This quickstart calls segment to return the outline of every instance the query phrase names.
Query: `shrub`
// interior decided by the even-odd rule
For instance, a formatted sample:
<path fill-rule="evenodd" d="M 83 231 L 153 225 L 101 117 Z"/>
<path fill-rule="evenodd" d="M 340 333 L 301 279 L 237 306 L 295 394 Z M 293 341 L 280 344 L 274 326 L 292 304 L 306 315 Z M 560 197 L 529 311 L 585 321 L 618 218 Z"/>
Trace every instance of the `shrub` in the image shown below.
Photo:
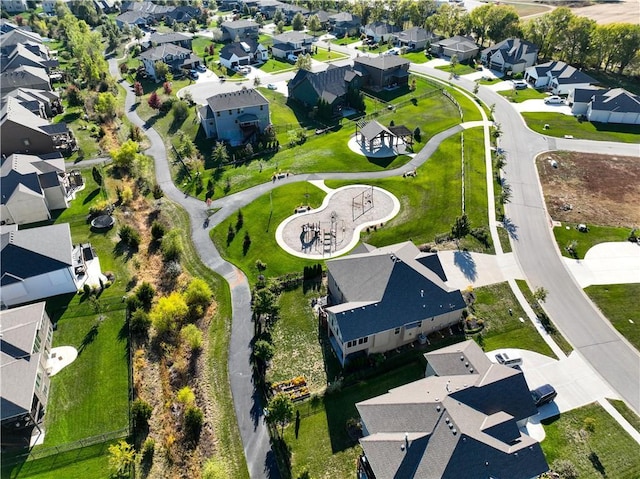
<path fill-rule="evenodd" d="M 180 257 L 183 251 L 183 247 L 180 235 L 180 231 L 177 229 L 173 229 L 166 233 L 162 239 L 161 245 L 161 249 L 164 261 L 177 261 Z"/>
<path fill-rule="evenodd" d="M 184 420 L 185 434 L 187 438 L 192 440 L 196 442 L 199 438 L 204 421 L 204 415 L 201 409 L 196 406 L 188 406 L 185 411 Z"/>
<path fill-rule="evenodd" d="M 577 479 L 579 476 L 577 469 L 573 463 L 569 460 L 563 459 L 557 459 L 552 463 L 551 467 L 553 471 L 560 475 L 561 479 Z"/>
<path fill-rule="evenodd" d="M 170 261 L 165 264 L 165 268 L 164 269 L 165 273 L 170 279 L 174 279 L 178 277 L 182 272 L 182 268 L 179 262 L 177 261 Z"/>
<path fill-rule="evenodd" d="M 197 278 L 192 279 L 184 293 L 184 297 L 187 304 L 190 308 L 197 306 L 206 306 L 210 303 L 213 294 L 208 284 L 204 280 Z"/>
<path fill-rule="evenodd" d="M 168 296 L 160 298 L 150 312 L 150 317 L 155 328 L 159 334 L 164 334 L 176 330 L 178 325 L 186 316 L 188 312 L 188 308 L 181 294 L 174 292 Z"/>
<path fill-rule="evenodd" d="M 245 235 L 243 241 L 243 255 L 247 256 L 246 255 L 250 247 L 251 243 L 251 239 L 248 232 L 245 232 Z"/>
<path fill-rule="evenodd" d="M 255 266 L 258 271 L 261 272 L 265 271 L 267 268 L 267 264 L 258 259 L 255 263 Z"/>
<path fill-rule="evenodd" d="M 193 351 L 198 351 L 202 348 L 203 338 L 203 333 L 194 324 L 190 324 L 183 327 L 180 334 L 182 339 L 188 344 L 189 348 Z"/>
<path fill-rule="evenodd" d="M 205 462 L 202 474 L 202 479 L 226 479 L 230 476 L 226 464 L 219 459 L 212 457 Z"/>
<path fill-rule="evenodd" d="M 142 399 L 138 398 L 132 402 L 131 410 L 132 418 L 134 422 L 134 427 L 137 429 L 146 429 L 148 426 L 148 421 L 151 417 L 153 411 L 153 407 L 147 402 Z"/>
<path fill-rule="evenodd" d="M 66 96 L 70 107 L 77 106 L 83 106 L 84 102 L 81 91 L 74 85 L 69 85 L 66 90 Z"/>
<path fill-rule="evenodd" d="M 142 456 L 142 462 L 147 464 L 151 463 L 155 450 L 155 440 L 151 438 L 147 438 L 143 444 L 141 452 Z"/>
<path fill-rule="evenodd" d="M 188 104 L 184 101 L 178 101 L 173 104 L 172 111 L 175 121 L 179 122 L 184 121 L 187 117 L 189 112 L 188 108 Z"/>
<path fill-rule="evenodd" d="M 119 196 L 120 200 L 123 205 L 127 205 L 130 204 L 133 199 L 133 192 L 130 186 L 126 185 L 125 185 L 123 189 L 119 191 Z"/>
<path fill-rule="evenodd" d="M 141 240 L 140 235 L 134 228 L 128 225 L 124 225 L 119 228 L 119 234 L 118 232 L 121 241 L 133 249 L 137 249 Z"/>
<path fill-rule="evenodd" d="M 153 92 L 152 92 L 148 100 L 148 104 L 152 109 L 157 110 L 161 108 L 163 104 L 157 93 L 155 91 Z"/>
<path fill-rule="evenodd" d="M 148 282 L 144 282 L 136 289 L 136 296 L 139 300 L 143 308 L 148 312 L 151 308 L 152 303 L 156 292 L 152 285 Z"/>
<path fill-rule="evenodd" d="M 195 401 L 195 395 L 192 390 L 189 386 L 185 386 L 179 390 L 176 396 L 177 401 L 183 404 L 188 405 L 192 405 Z"/>
<path fill-rule="evenodd" d="M 161 188 L 159 184 L 155 183 L 152 188 L 152 192 L 154 199 L 159 199 L 163 197 L 164 195 L 164 193 Z"/>
<path fill-rule="evenodd" d="M 162 102 L 159 108 L 159 111 L 163 114 L 165 114 L 169 112 L 177 101 L 177 99 L 172 97 L 171 97 Z"/>
<path fill-rule="evenodd" d="M 142 309 L 136 309 L 131 315 L 129 327 L 132 335 L 139 336 L 146 336 L 151 325 L 151 320 L 148 314 Z"/>
<path fill-rule="evenodd" d="M 151 229 L 151 233 L 153 240 L 157 241 L 161 240 L 166 233 L 167 230 L 164 224 L 158 221 L 153 221 Z"/>

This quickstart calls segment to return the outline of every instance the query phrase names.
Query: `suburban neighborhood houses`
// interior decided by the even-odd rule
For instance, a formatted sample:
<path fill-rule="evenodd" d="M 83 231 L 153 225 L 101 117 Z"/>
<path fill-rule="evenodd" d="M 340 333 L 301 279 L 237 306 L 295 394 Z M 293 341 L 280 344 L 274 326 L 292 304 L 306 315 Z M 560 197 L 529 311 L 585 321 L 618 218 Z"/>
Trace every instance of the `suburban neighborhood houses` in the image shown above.
<path fill-rule="evenodd" d="M 640 465 L 640 341 L 634 329 L 640 318 L 634 299 L 640 292 L 639 190 L 640 98 L 640 23 L 628 18 L 627 3 L 588 6 L 478 2 L 221 0 L 200 2 L 1 0 L 0 5 L 0 425 L 2 477 L 22 479 L 75 477 L 371 479 L 637 477 Z"/>

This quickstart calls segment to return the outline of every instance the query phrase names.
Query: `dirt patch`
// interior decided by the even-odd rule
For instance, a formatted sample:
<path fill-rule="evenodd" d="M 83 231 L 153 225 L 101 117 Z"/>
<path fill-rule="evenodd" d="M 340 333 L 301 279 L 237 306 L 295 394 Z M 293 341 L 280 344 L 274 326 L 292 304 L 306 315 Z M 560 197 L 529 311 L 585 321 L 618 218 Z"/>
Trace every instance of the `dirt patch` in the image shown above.
<path fill-rule="evenodd" d="M 586 17 L 595 20 L 598 24 L 625 23 L 640 24 L 640 15 L 637 14 L 640 9 L 640 0 L 626 0 L 618 2 L 597 3 L 593 5 L 575 8 L 572 8 L 572 12 L 576 15 Z"/>
<path fill-rule="evenodd" d="M 541 155 L 536 162 L 544 194 L 547 209 L 553 220 L 565 222 L 594 224 L 603 226 L 632 227 L 640 223 L 640 162 L 637 157 L 612 156 L 569 152 L 554 152 Z"/>

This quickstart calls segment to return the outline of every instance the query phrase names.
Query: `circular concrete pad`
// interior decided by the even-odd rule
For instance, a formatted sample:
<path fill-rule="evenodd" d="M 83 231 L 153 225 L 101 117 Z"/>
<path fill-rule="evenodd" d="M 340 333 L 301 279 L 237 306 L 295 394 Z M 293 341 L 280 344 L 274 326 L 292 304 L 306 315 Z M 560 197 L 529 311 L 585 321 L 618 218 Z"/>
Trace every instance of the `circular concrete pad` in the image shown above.
<path fill-rule="evenodd" d="M 387 191 L 380 188 L 364 185 L 349 185 L 329 192 L 319 208 L 293 215 L 281 222 L 276 231 L 276 240 L 283 249 L 294 256 L 309 259 L 326 259 L 339 256 L 348 252 L 358 243 L 360 231 L 369 226 L 377 226 L 393 218 L 400 211 L 400 204 L 397 198 Z"/>

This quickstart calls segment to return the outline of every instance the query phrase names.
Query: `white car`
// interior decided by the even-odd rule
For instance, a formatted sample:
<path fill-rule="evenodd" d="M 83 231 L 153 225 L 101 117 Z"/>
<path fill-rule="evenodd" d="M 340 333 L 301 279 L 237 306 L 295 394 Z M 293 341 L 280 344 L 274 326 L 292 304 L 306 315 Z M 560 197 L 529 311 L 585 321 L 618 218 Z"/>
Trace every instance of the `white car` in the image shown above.
<path fill-rule="evenodd" d="M 292 54 L 288 54 L 287 56 L 287 60 L 294 63 L 297 61 L 297 55 Z"/>
<path fill-rule="evenodd" d="M 565 102 L 564 101 L 561 97 L 554 95 L 552 96 L 550 96 L 544 99 L 544 103 L 547 104 L 562 104 Z"/>
<path fill-rule="evenodd" d="M 527 87 L 527 82 L 523 80 L 513 80 L 513 84 L 515 89 L 526 89 Z"/>

